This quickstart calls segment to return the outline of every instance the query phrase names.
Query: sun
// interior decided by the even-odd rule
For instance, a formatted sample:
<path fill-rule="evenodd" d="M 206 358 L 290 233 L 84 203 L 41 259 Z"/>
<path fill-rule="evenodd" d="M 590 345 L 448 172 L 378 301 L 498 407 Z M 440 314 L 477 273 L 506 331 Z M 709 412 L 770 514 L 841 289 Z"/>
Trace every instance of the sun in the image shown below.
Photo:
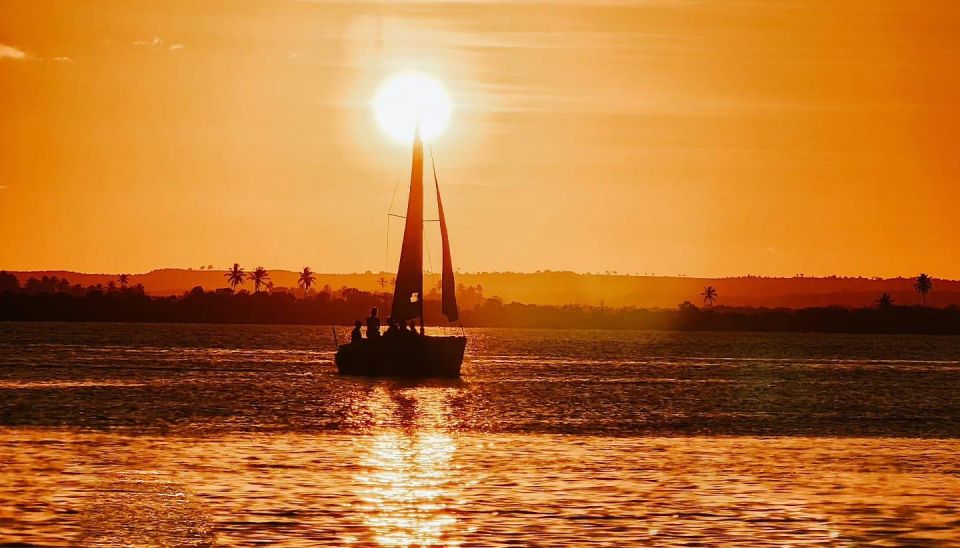
<path fill-rule="evenodd" d="M 392 76 L 379 87 L 372 104 L 375 116 L 379 126 L 394 142 L 411 144 L 418 122 L 421 136 L 424 140 L 433 141 L 444 132 L 449 122 L 452 109 L 452 102 L 442 83 L 430 75 L 417 72 L 404 72 Z"/>

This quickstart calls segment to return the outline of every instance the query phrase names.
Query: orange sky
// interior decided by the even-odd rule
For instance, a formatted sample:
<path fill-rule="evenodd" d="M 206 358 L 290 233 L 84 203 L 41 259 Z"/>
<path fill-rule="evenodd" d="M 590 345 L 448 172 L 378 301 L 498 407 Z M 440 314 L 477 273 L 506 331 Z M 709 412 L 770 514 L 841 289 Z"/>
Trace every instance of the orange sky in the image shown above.
<path fill-rule="evenodd" d="M 384 269 L 385 215 L 396 181 L 409 175 L 409 151 L 390 142 L 376 126 L 368 105 L 380 82 L 400 69 L 429 71 L 445 83 L 456 105 L 449 131 L 435 146 L 456 265 L 468 271 L 559 269 L 715 276 L 816 274 L 913 275 L 921 269 L 939 277 L 960 278 L 960 155 L 956 141 L 960 124 L 960 2 L 809 1 L 461 2 L 258 1 L 52 2 L 6 0 L 0 4 L 0 268 L 139 272 L 162 266 L 242 265 L 341 272 Z M 397 223 L 388 266 L 395 269 Z"/>

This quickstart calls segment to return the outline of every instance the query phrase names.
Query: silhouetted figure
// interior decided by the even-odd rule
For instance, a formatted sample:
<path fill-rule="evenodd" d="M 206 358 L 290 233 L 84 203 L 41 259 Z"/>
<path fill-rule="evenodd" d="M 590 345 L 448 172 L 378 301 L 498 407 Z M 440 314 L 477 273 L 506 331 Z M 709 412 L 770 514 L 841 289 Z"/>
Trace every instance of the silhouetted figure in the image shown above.
<path fill-rule="evenodd" d="M 401 329 L 397 321 L 390 317 L 388 320 L 388 327 L 385 333 L 385 336 L 397 336 L 402 334 Z"/>
<path fill-rule="evenodd" d="M 351 344 L 359 344 L 363 339 L 361 331 L 362 323 L 359 319 L 355 321 L 355 326 L 351 333 Z"/>
<path fill-rule="evenodd" d="M 380 320 L 378 317 L 378 309 L 372 306 L 370 316 L 366 320 L 366 325 L 367 329 L 366 333 L 368 339 L 375 339 L 380 337 Z"/>

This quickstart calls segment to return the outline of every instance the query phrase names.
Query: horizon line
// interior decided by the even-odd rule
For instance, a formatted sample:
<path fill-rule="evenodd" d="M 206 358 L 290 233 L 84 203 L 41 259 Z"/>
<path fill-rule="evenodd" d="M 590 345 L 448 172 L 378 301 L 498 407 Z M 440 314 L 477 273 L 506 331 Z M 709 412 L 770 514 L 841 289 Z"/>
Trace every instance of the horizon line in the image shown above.
<path fill-rule="evenodd" d="M 712 276 L 677 274 L 636 273 L 612 271 L 598 272 L 544 269 L 535 271 L 508 271 L 497 270 L 487 271 L 457 271 L 454 275 L 523 275 L 568 274 L 580 276 L 620 277 L 627 278 L 671 278 L 713 280 L 753 278 L 780 279 L 828 279 L 832 278 L 878 280 L 914 279 L 923 272 L 911 275 L 882 276 L 876 275 L 827 274 L 809 275 L 801 273 L 792 275 L 748 274 Z M 144 276 L 161 271 L 206 272 L 228 272 L 228 268 L 201 269 L 189 267 L 160 267 L 144 272 L 137 273 L 120 271 L 114 272 L 87 272 L 62 268 L 32 269 L 27 270 L 0 268 L 0 272 L 20 273 L 24 274 L 61 272 L 71 274 L 95 276 L 118 276 L 123 273 L 132 276 Z M 395 275 L 392 271 L 369 271 L 335 272 L 312 271 L 315 275 L 338 276 Z M 296 274 L 300 271 L 284 268 L 267 268 L 268 272 L 286 272 Z M 960 281 L 960 278 L 939 277 L 930 274 L 931 279 L 945 281 Z M 425 272 L 423 276 L 440 276 L 440 272 Z"/>

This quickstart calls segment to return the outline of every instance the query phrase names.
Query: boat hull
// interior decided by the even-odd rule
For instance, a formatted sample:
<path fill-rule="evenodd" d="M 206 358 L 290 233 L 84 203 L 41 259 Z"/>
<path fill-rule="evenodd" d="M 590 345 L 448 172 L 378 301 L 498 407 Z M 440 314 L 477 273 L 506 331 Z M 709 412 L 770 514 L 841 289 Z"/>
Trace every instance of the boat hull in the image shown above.
<path fill-rule="evenodd" d="M 459 378 L 466 342 L 466 337 L 437 337 L 412 335 L 393 337 L 382 337 L 376 340 L 366 340 L 340 346 L 334 359 L 340 375 L 353 375 L 381 377 L 428 378 Z"/>

